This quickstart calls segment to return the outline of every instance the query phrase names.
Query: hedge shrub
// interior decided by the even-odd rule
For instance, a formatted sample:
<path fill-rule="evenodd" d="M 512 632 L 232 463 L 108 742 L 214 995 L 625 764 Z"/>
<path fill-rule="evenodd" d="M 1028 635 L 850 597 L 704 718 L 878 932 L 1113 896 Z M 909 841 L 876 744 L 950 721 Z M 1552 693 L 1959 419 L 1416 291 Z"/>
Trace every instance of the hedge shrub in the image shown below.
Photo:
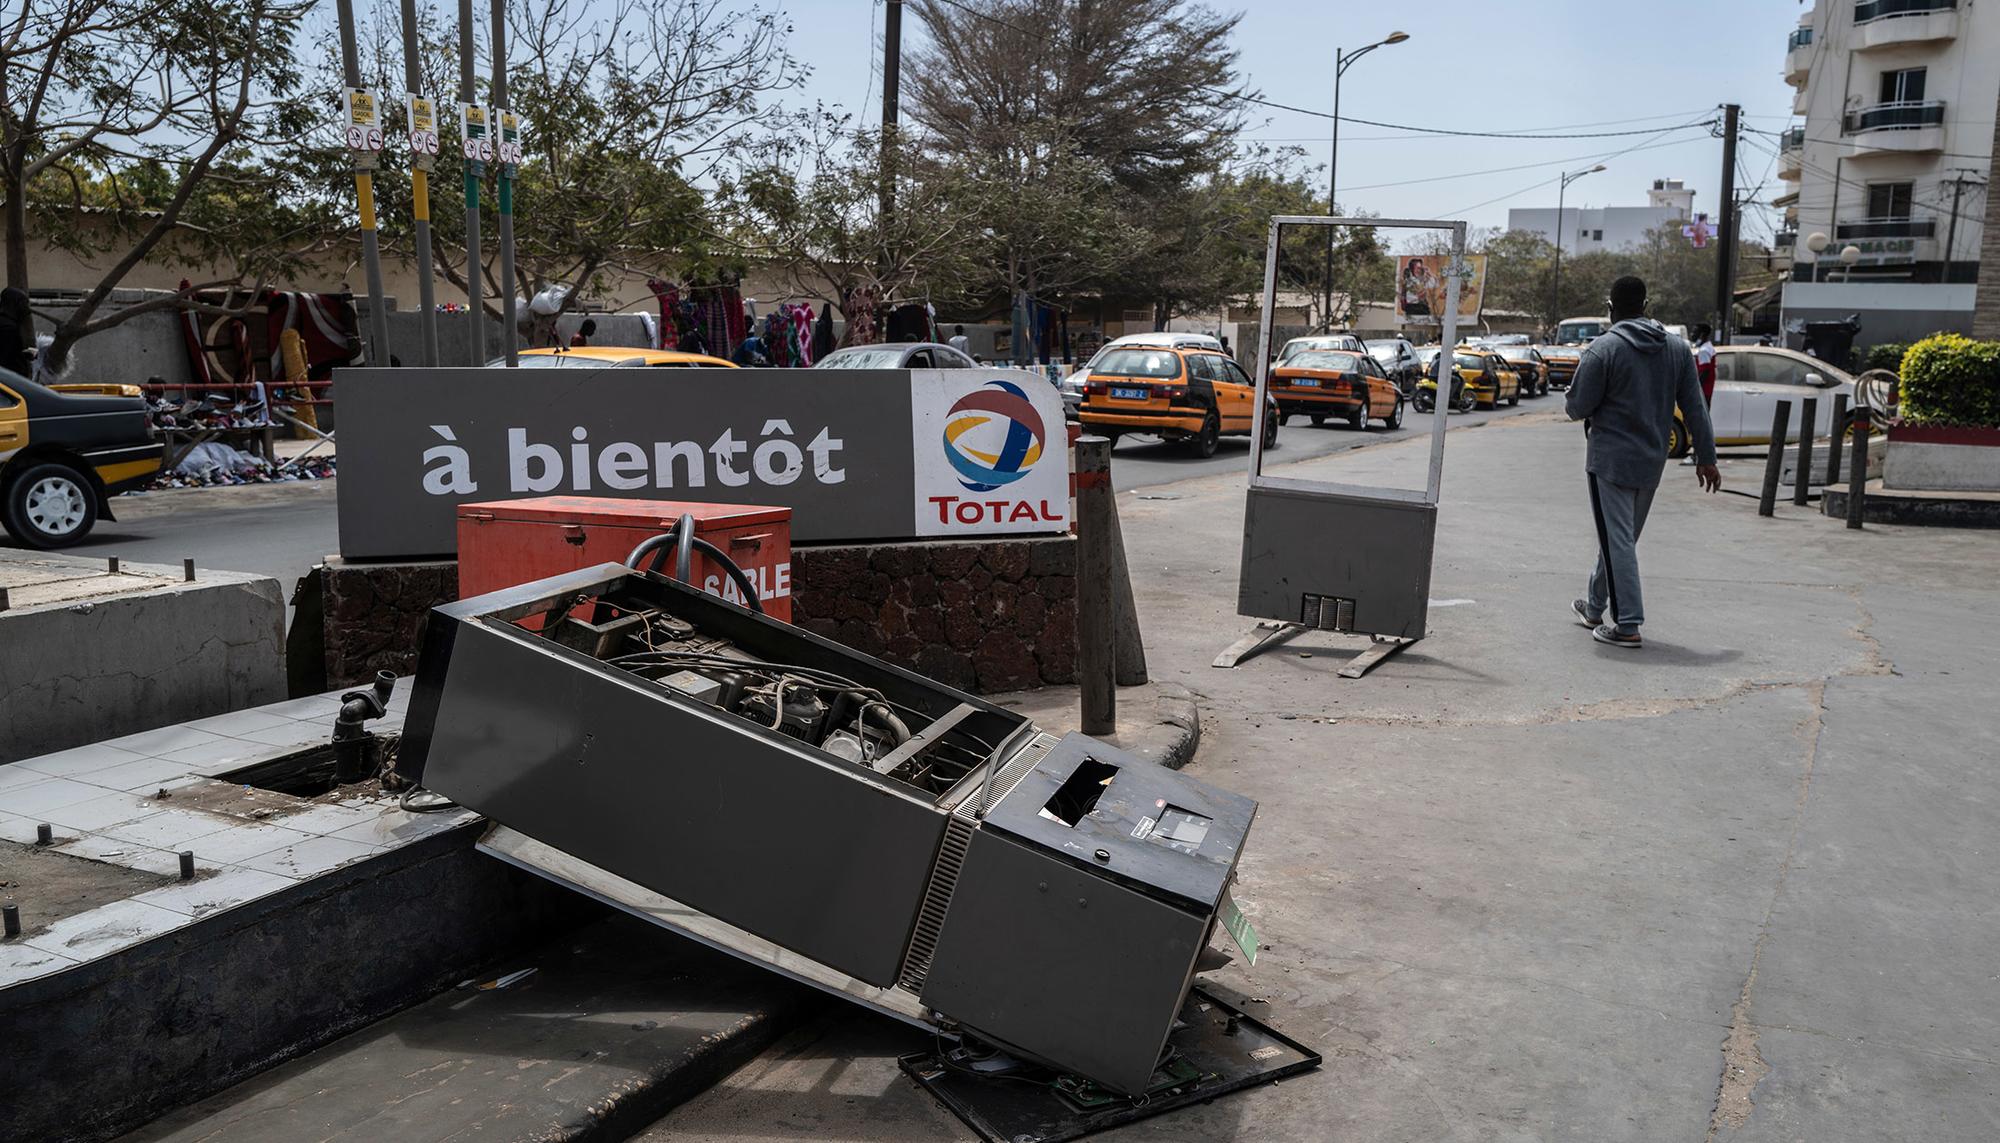
<path fill-rule="evenodd" d="M 1900 373 L 1903 360 L 1910 347 L 1909 343 L 1882 343 L 1870 347 L 1861 365 L 1864 370 L 1881 369 Z"/>
<path fill-rule="evenodd" d="M 1936 334 L 1912 345 L 1902 361 L 1899 411 L 1902 421 L 1911 425 L 2000 428 L 2000 341 L 1977 341 L 1959 334 Z"/>

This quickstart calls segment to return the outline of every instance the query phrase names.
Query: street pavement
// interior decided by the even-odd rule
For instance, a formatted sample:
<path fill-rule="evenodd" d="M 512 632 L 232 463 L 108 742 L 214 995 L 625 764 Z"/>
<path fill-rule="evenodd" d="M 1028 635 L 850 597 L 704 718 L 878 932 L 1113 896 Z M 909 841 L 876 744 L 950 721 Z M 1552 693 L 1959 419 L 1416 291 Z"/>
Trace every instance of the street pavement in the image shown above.
<path fill-rule="evenodd" d="M 1548 410 L 1449 435 L 1428 638 L 1358 681 L 1336 677 L 1363 640 L 1313 632 L 1228 672 L 1208 661 L 1250 624 L 1233 613 L 1243 488 L 1224 474 L 1120 496 L 1124 531 L 1154 678 L 1191 687 L 1202 706 L 1203 743 L 1189 772 L 1261 801 L 1237 890 L 1267 943 L 1257 966 L 1218 973 L 1272 1023 L 1325 1054 L 1319 1071 L 1105 1135 L 1109 1139 L 1813 1141 L 2000 1139 L 2000 845 L 2000 723 L 1990 705 L 2000 625 L 2000 534 L 1871 526 L 1860 532 L 1789 504 L 1762 520 L 1749 498 L 1699 495 L 1690 469 L 1669 468 L 1642 545 L 1650 618 L 1643 652 L 1598 646 L 1567 615 L 1594 551 L 1577 429 Z M 893 1056 L 920 1048 L 922 1037 L 865 1015 L 831 1010 L 640 1138 L 846 1141 L 972 1138 L 895 1071 Z M 1330 455 L 1279 471 L 1363 483 L 1407 483 L 1421 440 Z"/>
<path fill-rule="evenodd" d="M 94 558 L 116 556 L 124 560 L 178 566 L 186 557 L 195 559 L 198 567 L 276 577 L 288 596 L 295 582 L 317 562 L 337 550 L 334 479 L 196 489 L 175 489 L 119 497 L 111 501 L 116 521 L 101 521 L 83 542 L 63 550 L 66 555 Z M 0 546 L 15 546 L 11 538 L 0 532 Z"/>
<path fill-rule="evenodd" d="M 1154 486 L 1213 474 L 1246 472 L 1250 450 L 1249 437 L 1223 437 L 1214 457 L 1197 459 L 1182 445 L 1149 436 L 1127 436 L 1117 441 L 1112 455 L 1114 484 L 1125 489 Z M 1402 428 L 1390 431 L 1374 421 L 1366 432 L 1350 429 L 1340 420 L 1316 428 L 1300 416 L 1280 429 L 1277 447 L 1267 454 L 1266 464 L 1293 463 L 1389 441 L 1429 436 L 1433 416 L 1406 409 Z M 1558 406 L 1563 398 L 1561 392 L 1525 401 L 1518 406 L 1448 414 L 1451 427 L 1463 427 Z"/>

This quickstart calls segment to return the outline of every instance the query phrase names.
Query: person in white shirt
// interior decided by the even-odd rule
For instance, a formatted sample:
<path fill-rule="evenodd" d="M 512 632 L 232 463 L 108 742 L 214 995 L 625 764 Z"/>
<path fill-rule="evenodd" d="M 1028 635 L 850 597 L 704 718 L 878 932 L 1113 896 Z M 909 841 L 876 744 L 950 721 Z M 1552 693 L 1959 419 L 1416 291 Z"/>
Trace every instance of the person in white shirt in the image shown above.
<path fill-rule="evenodd" d="M 970 358 L 969 340 L 962 325 L 956 325 L 954 329 L 954 335 L 947 341 L 950 346 Z"/>

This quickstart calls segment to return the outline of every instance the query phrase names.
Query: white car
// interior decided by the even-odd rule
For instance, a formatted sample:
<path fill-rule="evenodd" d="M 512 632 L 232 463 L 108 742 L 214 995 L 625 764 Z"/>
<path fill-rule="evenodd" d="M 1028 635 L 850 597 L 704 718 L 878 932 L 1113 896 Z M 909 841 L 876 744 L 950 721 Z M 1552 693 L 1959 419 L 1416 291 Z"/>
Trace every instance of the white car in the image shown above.
<path fill-rule="evenodd" d="M 1818 407 L 1813 419 L 1813 436 L 1820 437 L 1833 433 L 1833 398 L 1846 393 L 1848 408 L 1854 408 L 1854 378 L 1815 357 L 1773 346 L 1720 345 L 1715 348 L 1715 396 L 1709 403 L 1708 418 L 1715 426 L 1715 443 L 1727 445 L 1771 443 L 1771 423 L 1781 400 L 1793 403 L 1786 441 L 1799 440 L 1799 422 L 1806 397 L 1818 398 Z"/>

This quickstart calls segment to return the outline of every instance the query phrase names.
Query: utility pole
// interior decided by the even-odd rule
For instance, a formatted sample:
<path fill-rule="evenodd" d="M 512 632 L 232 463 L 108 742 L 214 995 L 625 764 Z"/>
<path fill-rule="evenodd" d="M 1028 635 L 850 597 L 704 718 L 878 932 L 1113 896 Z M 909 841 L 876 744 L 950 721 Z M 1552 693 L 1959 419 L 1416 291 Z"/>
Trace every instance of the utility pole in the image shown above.
<path fill-rule="evenodd" d="M 1944 264 L 1941 282 L 1951 283 L 1951 270 L 1954 260 L 1963 188 L 1968 185 L 1981 185 L 1970 177 L 1973 173 L 1970 169 L 1959 168 L 1954 170 L 1952 179 L 1953 193 L 1946 240 L 1942 260 Z"/>
<path fill-rule="evenodd" d="M 504 358 L 508 367 L 518 366 L 518 334 L 517 289 L 515 279 L 512 192 L 514 154 L 518 133 L 508 109 L 506 70 L 505 0 L 492 0 L 490 37 L 492 54 L 491 113 L 488 130 L 499 148 L 496 154 L 496 197 L 500 250 L 500 291 L 503 316 L 502 337 Z"/>
<path fill-rule="evenodd" d="M 428 178 L 434 155 L 425 149 L 427 137 L 433 149 L 437 125 L 435 105 L 424 96 L 419 57 L 415 0 L 401 0 L 402 39 L 405 58 L 405 85 L 411 144 L 414 243 L 418 266 L 420 345 L 420 362 L 427 367 L 438 365 L 438 345 L 435 309 L 434 270 L 431 246 Z M 420 117 L 420 112 L 427 109 L 429 115 Z"/>
<path fill-rule="evenodd" d="M 1344 63 L 1340 49 L 1336 48 L 1336 65 L 1329 165 L 1328 215 L 1333 218 L 1338 212 L 1336 200 L 1337 186 L 1337 162 L 1340 116 L 1340 103 L 1341 77 L 1344 71 Z M 1331 331 L 1333 324 L 1333 271 L 1336 240 L 1336 228 L 1329 226 L 1324 260 L 1322 317 L 1324 331 Z"/>
<path fill-rule="evenodd" d="M 365 277 L 369 303 L 369 322 L 373 347 L 367 358 L 369 365 L 386 365 L 388 361 L 387 327 L 372 176 L 374 153 L 353 142 L 350 131 L 350 156 L 353 160 Z M 345 86 L 343 108 L 352 123 L 354 94 L 361 89 L 352 0 L 338 0 L 337 13 Z M 371 117 L 379 123 L 380 106 L 373 108 Z M 380 149 L 379 132 L 372 148 Z"/>
<path fill-rule="evenodd" d="M 904 0 L 885 0 L 884 44 L 878 232 L 881 236 L 880 273 L 885 277 L 892 267 L 891 236 L 896 203 L 895 186 L 898 168 L 899 97 L 900 87 L 900 54 Z"/>
<path fill-rule="evenodd" d="M 483 332 L 483 262 L 480 231 L 480 194 L 484 163 L 478 158 L 475 140 L 465 137 L 464 186 L 466 246 L 467 257 L 465 275 L 469 323 L 470 365 L 483 365 L 485 358 Z M 470 132 L 466 126 L 476 105 L 474 70 L 476 60 L 472 0 L 458 0 L 461 125 L 463 132 Z M 484 135 L 490 137 L 492 126 L 481 117 Z"/>
<path fill-rule="evenodd" d="M 1728 344 L 1730 326 L 1733 315 L 1733 292 L 1738 223 L 1735 185 L 1736 149 L 1741 106 L 1733 103 L 1725 106 L 1720 200 L 1722 213 L 1718 228 L 1719 243 L 1716 300 L 1717 319 L 1714 329 L 1717 344 Z"/>

